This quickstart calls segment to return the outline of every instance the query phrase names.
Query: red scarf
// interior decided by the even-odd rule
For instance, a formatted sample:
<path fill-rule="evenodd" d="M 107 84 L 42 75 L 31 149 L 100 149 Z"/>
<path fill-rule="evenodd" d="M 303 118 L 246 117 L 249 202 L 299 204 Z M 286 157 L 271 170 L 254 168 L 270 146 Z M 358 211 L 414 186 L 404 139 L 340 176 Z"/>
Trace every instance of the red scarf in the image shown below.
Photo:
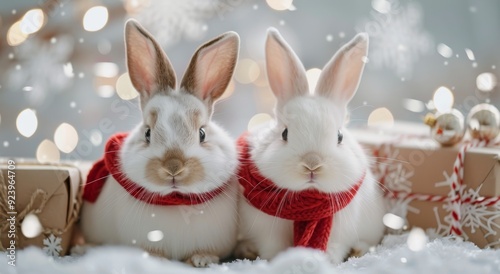
<path fill-rule="evenodd" d="M 104 157 L 100 160 L 96 162 L 90 171 L 87 178 L 87 182 L 84 187 L 83 199 L 89 202 L 94 203 L 97 199 L 106 181 L 107 177 L 111 174 L 116 181 L 132 196 L 139 200 L 149 204 L 166 206 L 175 205 L 194 205 L 203 203 L 222 193 L 227 185 L 226 184 L 212 191 L 199 194 L 183 194 L 176 191 L 166 195 L 162 195 L 149 191 L 143 187 L 128 179 L 122 171 L 120 162 L 119 153 L 123 143 L 129 133 L 119 133 L 112 136 L 108 141 L 105 148 Z"/>
<path fill-rule="evenodd" d="M 253 162 L 250 156 L 248 143 L 246 139 L 247 134 L 243 134 L 238 140 L 238 146 L 240 150 L 240 154 L 239 183 L 244 187 L 244 195 L 248 202 L 258 209 L 270 215 L 294 221 L 294 246 L 302 246 L 309 247 L 326 251 L 328 240 L 332 226 L 334 214 L 348 205 L 357 192 L 359 188 L 364 180 L 365 173 L 361 178 L 356 185 L 347 191 L 329 194 L 320 192 L 316 190 L 306 190 L 292 193 L 279 188 L 270 180 L 262 176 Z"/>

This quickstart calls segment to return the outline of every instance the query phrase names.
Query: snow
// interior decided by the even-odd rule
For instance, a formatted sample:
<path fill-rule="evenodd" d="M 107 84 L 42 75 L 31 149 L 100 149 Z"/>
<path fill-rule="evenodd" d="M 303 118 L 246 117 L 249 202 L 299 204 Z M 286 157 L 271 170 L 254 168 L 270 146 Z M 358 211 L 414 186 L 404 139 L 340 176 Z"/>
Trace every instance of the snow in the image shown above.
<path fill-rule="evenodd" d="M 408 233 L 401 235 L 387 235 L 379 246 L 367 254 L 359 258 L 351 258 L 346 262 L 336 266 L 329 263 L 323 254 L 313 250 L 302 248 L 294 248 L 284 252 L 270 262 L 259 260 L 254 261 L 240 260 L 219 265 L 213 265 L 205 269 L 196 269 L 179 262 L 174 262 L 164 259 L 150 256 L 142 250 L 128 247 L 97 247 L 89 250 L 87 254 L 81 257 L 71 257 L 53 258 L 45 254 L 40 248 L 32 247 L 18 251 L 17 256 L 16 267 L 9 266 L 5 254 L 0 257 L 0 274 L 22 273 L 57 274 L 86 274 L 97 273 L 101 274 L 168 273 L 243 273 L 247 274 L 282 273 L 286 274 L 305 273 L 343 273 L 347 274 L 362 273 L 396 273 L 400 274 L 411 273 L 500 273 L 500 250 L 486 249 L 480 249 L 472 243 L 451 237 L 432 239 L 419 251 L 412 251 L 407 244 Z"/>

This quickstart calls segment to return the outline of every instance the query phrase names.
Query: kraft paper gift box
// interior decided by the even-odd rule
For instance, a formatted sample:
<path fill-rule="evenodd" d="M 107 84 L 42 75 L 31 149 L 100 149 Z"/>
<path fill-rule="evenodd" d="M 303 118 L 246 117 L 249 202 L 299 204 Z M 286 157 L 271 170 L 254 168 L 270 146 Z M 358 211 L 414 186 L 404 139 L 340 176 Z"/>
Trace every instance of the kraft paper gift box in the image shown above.
<path fill-rule="evenodd" d="M 0 170 L 3 175 L 3 182 L 0 176 L 0 190 L 1 198 L 0 214 L 2 218 L 0 222 L 0 236 L 1 244 L 0 248 L 7 249 L 12 246 L 10 241 L 14 240 L 16 250 L 32 245 L 40 247 L 47 253 L 53 256 L 66 255 L 69 251 L 74 223 L 78 217 L 79 210 L 81 203 L 81 173 L 79 169 L 69 164 L 42 164 L 34 162 L 17 162 L 9 167 L 8 160 L 2 159 L 0 163 Z M 31 214 L 36 215 L 41 225 L 41 233 L 33 238 L 26 237 L 21 228 L 26 216 Z M 9 204 L 4 200 L 7 193 L 5 188 L 11 183 L 14 179 L 15 195 L 15 210 L 9 209 Z M 36 219 L 34 223 L 29 221 L 26 225 L 26 231 L 36 229 Z M 6 221 L 15 215 L 15 223 L 14 227 Z M 13 171 L 14 177 L 9 177 L 9 170 Z"/>
<path fill-rule="evenodd" d="M 463 163 L 463 177 L 462 184 L 457 182 L 459 177 L 454 176 L 455 167 L 461 165 L 457 162 L 457 157 L 464 143 L 449 147 L 442 147 L 428 136 L 428 128 L 419 125 L 401 126 L 391 129 L 359 129 L 351 131 L 365 148 L 366 152 L 372 161 L 372 170 L 377 179 L 387 188 L 386 195 L 389 212 L 401 217 L 406 221 L 407 228 L 420 227 L 437 236 L 456 235 L 473 242 L 480 247 L 489 247 L 496 248 L 500 247 L 500 146 L 476 147 L 469 148 L 464 152 Z"/>

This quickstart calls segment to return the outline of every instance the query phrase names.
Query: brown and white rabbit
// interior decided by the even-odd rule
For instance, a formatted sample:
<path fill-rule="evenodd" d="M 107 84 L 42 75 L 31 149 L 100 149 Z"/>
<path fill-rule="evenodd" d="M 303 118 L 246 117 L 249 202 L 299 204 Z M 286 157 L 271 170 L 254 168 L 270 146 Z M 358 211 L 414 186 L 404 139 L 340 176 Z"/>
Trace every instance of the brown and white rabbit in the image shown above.
<path fill-rule="evenodd" d="M 266 62 L 269 84 L 277 100 L 274 121 L 244 135 L 238 141 L 243 152 L 246 148 L 247 156 L 240 156 L 241 170 L 260 173 L 251 175 L 240 173 L 240 184 L 245 185 L 245 198 L 240 199 L 240 232 L 242 240 L 236 250 L 237 256 L 270 259 L 280 252 L 294 245 L 296 229 L 294 219 L 279 217 L 265 212 L 271 204 L 277 204 L 276 213 L 291 207 L 298 211 L 304 210 L 298 199 L 301 192 L 308 191 L 317 195 L 325 195 L 330 198 L 322 203 L 338 204 L 343 202 L 331 197 L 342 192 L 346 202 L 329 220 L 330 232 L 324 236 L 324 249 L 333 263 L 341 263 L 353 248 L 365 253 L 369 246 L 378 244 L 383 234 L 384 228 L 382 221 L 384 209 L 382 192 L 377 182 L 371 174 L 367 157 L 359 144 L 344 126 L 347 112 L 347 105 L 356 92 L 365 64 L 363 60 L 367 54 L 368 38 L 367 34 L 359 34 L 339 50 L 323 69 L 315 91 L 309 91 L 305 70 L 301 62 L 276 29 L 269 29 L 266 43 Z M 268 197 L 260 198 L 258 192 L 269 192 Z M 260 204 L 253 202 L 253 197 L 261 200 Z M 272 181 L 271 185 L 262 187 L 268 181 Z"/>
<path fill-rule="evenodd" d="M 202 45 L 193 56 L 180 85 L 176 88 L 176 76 L 168 58 L 152 36 L 134 20 L 129 20 L 125 27 L 125 40 L 128 71 L 133 85 L 140 94 L 143 121 L 123 139 L 123 145 L 116 149 L 116 162 L 107 159 L 106 153 L 113 153 L 112 149 L 105 152 L 105 158 L 112 169 L 97 197 L 85 192 L 84 197 L 88 196 L 83 206 L 81 218 L 81 228 L 87 242 L 93 244 L 132 245 L 140 247 L 157 255 L 171 259 L 187 261 L 195 266 L 205 266 L 231 254 L 237 240 L 237 223 L 238 183 L 235 175 L 238 162 L 234 142 L 223 129 L 211 121 L 214 104 L 224 92 L 232 76 L 237 61 L 239 48 L 239 36 L 233 32 L 228 32 Z M 197 204 L 159 205 L 162 196 L 191 201 L 198 200 Z M 128 186 L 118 182 L 123 179 L 130 181 L 137 190 L 132 191 Z M 86 183 L 90 192 L 96 182 L 92 180 Z M 106 148 L 114 147 L 110 140 Z"/>

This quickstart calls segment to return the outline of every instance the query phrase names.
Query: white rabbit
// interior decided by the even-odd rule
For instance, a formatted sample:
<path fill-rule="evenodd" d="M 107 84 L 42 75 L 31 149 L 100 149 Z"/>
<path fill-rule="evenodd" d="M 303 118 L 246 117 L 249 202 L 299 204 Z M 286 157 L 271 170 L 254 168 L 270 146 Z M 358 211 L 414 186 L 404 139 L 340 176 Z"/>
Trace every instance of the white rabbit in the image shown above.
<path fill-rule="evenodd" d="M 244 135 L 238 141 L 238 145 L 245 144 L 248 148 L 248 158 L 240 157 L 242 168 L 252 163 L 249 170 L 257 170 L 261 177 L 246 189 L 245 198 L 240 198 L 240 229 L 241 241 L 235 252 L 237 256 L 270 259 L 280 252 L 294 245 L 294 224 L 292 220 L 278 217 L 262 212 L 270 203 L 278 203 L 277 212 L 290 205 L 300 209 L 301 205 L 296 204 L 297 193 L 308 190 L 313 192 L 333 194 L 347 191 L 359 185 L 357 192 L 349 203 L 334 215 L 330 233 L 325 236 L 325 251 L 333 263 L 341 263 L 352 249 L 362 253 L 366 252 L 369 246 L 378 244 L 385 230 L 382 221 L 384 210 L 382 191 L 370 171 L 368 158 L 359 144 L 344 126 L 348 103 L 356 92 L 364 66 L 364 59 L 367 54 L 368 44 L 368 34 L 359 34 L 339 50 L 323 69 L 315 91 L 309 91 L 305 70 L 301 62 L 276 29 L 269 29 L 266 43 L 266 62 L 269 84 L 277 100 L 275 111 L 275 119 L 270 123 Z M 257 192 L 255 186 L 264 183 L 264 178 L 270 180 L 276 187 L 258 208 L 250 203 L 248 194 L 253 195 L 266 190 L 261 186 Z M 240 184 L 247 178 L 240 171 Z M 284 193 L 279 202 L 278 192 Z M 334 204 L 338 202 L 330 198 L 329 203 Z"/>
<path fill-rule="evenodd" d="M 156 255 L 176 260 L 182 260 L 200 267 L 219 262 L 219 258 L 228 257 L 235 247 L 237 239 L 237 227 L 238 183 L 235 175 L 238 162 L 234 140 L 211 120 L 214 103 L 224 92 L 231 78 L 237 61 L 239 48 L 239 36 L 233 32 L 228 32 L 202 45 L 193 56 L 180 85 L 176 89 L 176 76 L 168 58 L 152 36 L 134 20 L 128 20 L 125 29 L 125 37 L 128 71 L 133 85 L 140 94 L 140 102 L 143 114 L 143 121 L 125 137 L 122 147 L 117 154 L 116 165 L 120 172 L 107 178 L 96 200 L 84 202 L 81 217 L 81 228 L 86 242 L 94 244 L 130 245 L 140 247 Z M 202 202 L 195 205 L 160 205 L 151 203 L 152 199 L 171 194 L 194 200 L 196 195 L 221 190 L 209 197 L 202 197 Z M 134 197 L 119 181 L 124 177 L 150 196 Z M 93 181 L 89 181 L 86 186 L 92 187 Z"/>

